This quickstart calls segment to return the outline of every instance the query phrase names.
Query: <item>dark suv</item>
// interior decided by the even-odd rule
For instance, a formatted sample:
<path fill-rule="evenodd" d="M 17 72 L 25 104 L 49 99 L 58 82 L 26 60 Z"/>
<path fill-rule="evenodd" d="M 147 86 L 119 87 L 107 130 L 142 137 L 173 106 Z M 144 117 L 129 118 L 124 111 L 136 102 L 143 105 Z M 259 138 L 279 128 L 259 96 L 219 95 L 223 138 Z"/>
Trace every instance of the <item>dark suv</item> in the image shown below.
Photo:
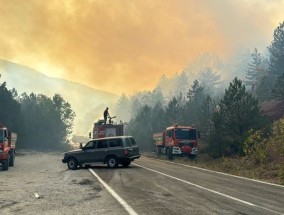
<path fill-rule="evenodd" d="M 104 138 L 94 139 L 90 141 L 84 146 L 80 145 L 80 149 L 67 152 L 64 154 L 64 158 L 62 160 L 63 163 L 67 163 L 68 168 L 74 170 L 79 166 L 85 165 L 86 166 L 96 162 L 101 162 L 106 163 L 109 168 L 116 168 L 120 164 L 126 167 L 130 165 L 131 161 L 140 157 L 139 148 L 133 137 L 129 136 L 118 136 L 114 137 L 108 137 Z"/>

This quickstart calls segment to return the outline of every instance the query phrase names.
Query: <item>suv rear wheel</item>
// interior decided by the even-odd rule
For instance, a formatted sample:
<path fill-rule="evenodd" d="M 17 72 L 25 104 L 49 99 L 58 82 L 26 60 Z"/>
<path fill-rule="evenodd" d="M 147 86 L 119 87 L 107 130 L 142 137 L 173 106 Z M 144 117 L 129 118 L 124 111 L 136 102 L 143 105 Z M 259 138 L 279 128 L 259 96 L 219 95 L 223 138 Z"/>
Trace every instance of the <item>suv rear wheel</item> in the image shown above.
<path fill-rule="evenodd" d="M 69 158 L 67 164 L 68 168 L 72 170 L 76 170 L 78 165 L 78 163 L 76 159 L 74 158 Z"/>
<path fill-rule="evenodd" d="M 110 156 L 112 157 L 108 157 L 106 162 L 108 167 L 111 168 L 116 168 L 118 165 L 118 161 L 116 157 L 114 156 Z"/>

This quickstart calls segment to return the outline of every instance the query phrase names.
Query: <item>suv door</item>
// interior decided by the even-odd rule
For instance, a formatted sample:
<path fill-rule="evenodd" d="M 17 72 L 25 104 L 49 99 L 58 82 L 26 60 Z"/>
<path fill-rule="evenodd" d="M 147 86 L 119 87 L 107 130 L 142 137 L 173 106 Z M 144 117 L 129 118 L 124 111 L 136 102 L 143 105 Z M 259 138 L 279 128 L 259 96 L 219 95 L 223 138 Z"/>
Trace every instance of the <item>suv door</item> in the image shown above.
<path fill-rule="evenodd" d="M 79 156 L 78 154 L 78 159 L 83 163 L 87 163 L 100 162 L 104 161 L 104 159 L 107 154 L 108 144 L 107 140 L 94 140 L 87 143 L 82 154 L 81 152 Z"/>
<path fill-rule="evenodd" d="M 77 158 L 81 163 L 95 162 L 93 161 L 94 159 L 94 153 L 96 145 L 96 141 L 94 140 L 95 141 L 91 141 L 86 144 L 83 149 L 82 152 L 78 153 Z"/>
<path fill-rule="evenodd" d="M 96 147 L 94 151 L 93 150 L 93 155 L 94 161 L 92 162 L 103 162 L 108 153 L 108 141 L 107 139 L 104 139 L 100 140 L 96 140 Z"/>
<path fill-rule="evenodd" d="M 125 138 L 125 145 L 128 149 L 129 153 L 129 157 L 135 156 L 139 154 L 139 148 L 133 137 L 128 137 L 130 138 Z"/>
<path fill-rule="evenodd" d="M 124 155 L 124 153 L 123 142 L 121 138 L 115 138 L 113 139 L 109 139 L 109 145 L 108 154 L 110 155 L 112 154 L 116 156 L 117 157 L 123 157 Z"/>

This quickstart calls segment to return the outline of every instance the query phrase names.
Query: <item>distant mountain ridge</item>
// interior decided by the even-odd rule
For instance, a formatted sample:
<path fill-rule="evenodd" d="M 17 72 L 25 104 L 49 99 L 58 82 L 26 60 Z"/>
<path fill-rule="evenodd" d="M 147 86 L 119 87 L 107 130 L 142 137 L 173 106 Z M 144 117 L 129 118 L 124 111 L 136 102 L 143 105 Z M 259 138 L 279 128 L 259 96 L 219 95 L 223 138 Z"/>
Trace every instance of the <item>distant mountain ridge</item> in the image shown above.
<path fill-rule="evenodd" d="M 1 76 L 0 83 L 6 81 L 8 90 L 9 89 L 15 88 L 19 94 L 25 92 L 28 94 L 32 93 L 45 95 L 51 97 L 55 94 L 59 94 L 67 101 L 71 104 L 72 109 L 76 112 L 75 127 L 76 132 L 81 133 L 85 133 L 86 129 L 90 127 L 96 118 L 101 118 L 102 112 L 106 106 L 110 106 L 119 97 L 114 94 L 89 87 L 79 83 L 57 78 L 49 77 L 33 69 L 14 63 L 4 60 L 0 60 L 0 72 Z M 91 122 L 86 122 L 87 118 Z"/>

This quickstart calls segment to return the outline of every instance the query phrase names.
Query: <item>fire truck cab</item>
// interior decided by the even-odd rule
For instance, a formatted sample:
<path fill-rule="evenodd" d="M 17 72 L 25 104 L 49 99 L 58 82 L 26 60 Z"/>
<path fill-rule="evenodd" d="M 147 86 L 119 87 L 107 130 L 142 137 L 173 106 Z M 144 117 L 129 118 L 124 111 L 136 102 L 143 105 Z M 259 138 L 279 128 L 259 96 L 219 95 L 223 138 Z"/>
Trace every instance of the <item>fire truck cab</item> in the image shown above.
<path fill-rule="evenodd" d="M 7 128 L 5 126 L 1 125 L 0 126 L 0 162 L 2 165 L 2 169 L 4 170 L 8 170 L 8 168 L 14 166 L 15 158 L 15 149 L 17 137 L 17 134 L 12 132 L 9 132 Z"/>
<path fill-rule="evenodd" d="M 157 155 L 164 153 L 164 154 L 168 155 L 168 158 L 171 159 L 173 158 L 173 155 L 186 155 L 190 157 L 194 157 L 198 154 L 197 153 L 198 138 L 200 138 L 200 134 L 197 130 L 197 129 L 191 126 L 181 126 L 176 125 L 165 128 L 165 131 L 158 133 L 153 134 L 153 141 L 154 145 Z"/>

